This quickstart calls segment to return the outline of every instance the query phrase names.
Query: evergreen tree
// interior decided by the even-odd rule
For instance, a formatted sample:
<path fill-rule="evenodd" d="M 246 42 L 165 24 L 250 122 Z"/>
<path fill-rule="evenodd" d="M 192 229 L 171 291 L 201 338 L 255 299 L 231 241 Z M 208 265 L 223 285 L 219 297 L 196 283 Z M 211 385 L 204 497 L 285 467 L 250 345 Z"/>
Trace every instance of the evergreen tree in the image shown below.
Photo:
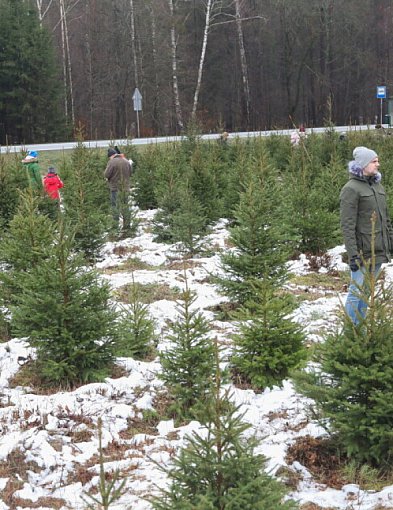
<path fill-rule="evenodd" d="M 216 278 L 217 283 L 222 292 L 241 304 L 254 300 L 254 282 L 261 279 L 266 280 L 276 285 L 280 285 L 286 277 L 287 273 L 285 265 L 291 245 L 280 221 L 279 207 L 281 203 L 279 183 L 275 172 L 265 159 L 261 159 L 256 167 L 252 165 L 247 168 L 239 204 L 236 208 L 234 215 L 236 223 L 230 230 L 229 241 L 233 244 L 235 249 L 221 256 L 221 266 L 225 273 L 224 276 Z"/>
<path fill-rule="evenodd" d="M 18 204 L 20 190 L 23 190 L 28 187 L 28 182 L 26 173 L 22 170 L 20 161 L 14 156 L 0 154 L 0 239 L 1 237 L 1 232 L 8 228 L 10 222 L 16 212 Z"/>
<path fill-rule="evenodd" d="M 204 208 L 194 196 L 191 190 L 186 186 L 179 190 L 179 204 L 177 209 L 172 213 L 171 224 L 172 240 L 180 244 L 180 251 L 185 255 L 191 256 L 199 252 L 203 249 L 203 238 L 208 232 L 207 225 L 208 221 L 206 217 Z"/>
<path fill-rule="evenodd" d="M 54 225 L 46 215 L 41 214 L 39 210 L 41 198 L 29 188 L 20 194 L 20 199 L 17 211 L 9 226 L 9 230 L 4 233 L 0 247 L 0 260 L 2 264 L 3 270 L 0 274 L 0 280 L 3 284 L 3 296 L 7 303 L 14 302 L 16 296 L 22 292 L 21 281 L 22 276 L 35 270 L 36 266 L 49 257 L 50 249 L 54 239 Z"/>
<path fill-rule="evenodd" d="M 106 240 L 107 232 L 111 223 L 109 195 L 103 177 L 105 165 L 97 156 L 97 151 L 91 151 L 80 143 L 73 153 L 71 159 L 71 168 L 67 169 L 64 176 L 65 186 L 63 191 L 65 212 L 68 221 L 75 225 L 75 245 L 77 250 L 82 252 L 88 261 L 93 262 L 98 258 L 102 247 Z"/>
<path fill-rule="evenodd" d="M 162 158 L 158 163 L 155 186 L 155 194 L 159 210 L 156 214 L 153 221 L 153 232 L 158 242 L 173 242 L 172 221 L 173 214 L 179 207 L 181 194 L 187 180 L 187 165 L 184 159 L 184 154 L 174 151 L 174 153 L 164 152 Z"/>
<path fill-rule="evenodd" d="M 155 321 L 150 317 L 148 307 L 139 300 L 138 289 L 133 280 L 133 283 L 130 289 L 127 301 L 129 305 L 128 307 L 122 306 L 120 313 L 119 338 L 117 343 L 116 354 L 118 356 L 133 357 L 137 359 L 143 359 L 147 356 L 152 353 L 155 340 L 156 340 L 155 327 Z"/>
<path fill-rule="evenodd" d="M 319 254 L 336 245 L 340 237 L 338 208 L 332 210 L 331 206 L 332 200 L 337 199 L 337 195 L 330 179 L 329 172 L 326 172 L 324 166 L 318 160 L 318 153 L 308 151 L 312 140 L 302 143 L 298 147 L 293 148 L 289 171 L 285 178 L 285 185 L 286 195 L 283 199 L 283 207 L 286 212 L 286 228 L 290 235 L 299 239 L 298 248 L 301 252 L 310 252 L 314 254 Z"/>
<path fill-rule="evenodd" d="M 37 349 L 37 368 L 48 383 L 70 384 L 103 379 L 108 374 L 114 355 L 117 315 L 110 304 L 110 290 L 108 284 L 102 283 L 97 272 L 85 268 L 83 256 L 74 254 L 73 236 L 67 233 L 60 217 L 59 230 L 49 250 L 48 257 L 37 263 L 34 270 L 21 275 L 19 284 L 21 291 L 17 296 L 16 303 L 12 308 L 12 326 L 17 334 L 28 337 L 30 344 Z"/>
<path fill-rule="evenodd" d="M 135 200 L 138 207 L 142 209 L 154 209 L 158 206 L 155 192 L 155 188 L 157 168 L 162 157 L 162 153 L 168 149 L 166 146 L 162 147 L 158 144 L 154 145 L 148 145 L 144 151 L 138 156 L 138 165 L 135 170 Z"/>
<path fill-rule="evenodd" d="M 177 308 L 179 316 L 167 338 L 170 343 L 169 348 L 160 354 L 160 359 L 162 366 L 162 372 L 159 377 L 165 382 L 174 401 L 174 410 L 179 418 L 196 418 L 206 403 L 214 371 L 213 344 L 208 335 L 210 330 L 209 323 L 200 312 L 191 309 L 196 297 L 189 289 L 185 276 L 185 289 Z"/>
<path fill-rule="evenodd" d="M 267 282 L 255 282 L 256 301 L 252 303 L 247 303 L 245 307 L 240 310 L 237 316 L 241 320 L 240 327 L 240 333 L 234 337 L 234 352 L 231 361 L 236 373 L 259 389 L 271 388 L 275 385 L 281 386 L 283 380 L 288 377 L 291 370 L 298 367 L 301 362 L 306 358 L 306 352 L 304 346 L 304 335 L 301 328 L 287 317 L 293 309 L 293 302 L 286 296 L 277 294 L 275 288 Z"/>
<path fill-rule="evenodd" d="M 171 467 L 165 470 L 170 480 L 170 488 L 164 489 L 152 501 L 154 510 L 293 510 L 298 507 L 292 500 L 284 501 L 285 493 L 284 486 L 265 472 L 266 460 L 264 456 L 254 453 L 258 443 L 254 438 L 246 439 L 243 433 L 250 427 L 244 420 L 239 407 L 234 407 L 230 400 L 229 389 L 222 396 L 218 360 L 216 355 L 216 376 L 211 400 L 207 403 L 202 424 L 204 428 L 202 433 L 195 433 L 187 439 L 186 445 L 174 459 Z"/>
<path fill-rule="evenodd" d="M 203 209 L 206 222 L 210 224 L 219 219 L 222 212 L 222 207 L 216 180 L 211 165 L 211 152 L 209 145 L 205 145 L 199 144 L 192 155 L 190 162 L 190 168 L 189 187 L 193 195 Z"/>
<path fill-rule="evenodd" d="M 22 0 L 0 0 L 0 46 L 1 50 L 0 69 L 0 117 L 3 121 L 0 125 L 0 143 L 26 143 L 54 141 L 66 135 L 65 122 L 61 109 L 61 82 L 58 78 L 53 45 L 49 34 L 39 21 L 37 11 L 33 7 L 31 2 Z"/>
<path fill-rule="evenodd" d="M 336 436 L 343 450 L 358 463 L 368 463 L 384 469 L 390 469 L 393 456 L 393 385 L 393 289 L 391 285 L 385 286 L 382 273 L 376 278 L 367 270 L 365 286 L 358 291 L 368 306 L 367 316 L 356 327 L 344 312 L 340 317 L 340 323 L 336 331 L 325 339 L 324 343 L 318 346 L 315 357 L 315 363 L 296 377 L 297 387 L 304 395 L 315 400 L 315 411 L 322 424 Z"/>

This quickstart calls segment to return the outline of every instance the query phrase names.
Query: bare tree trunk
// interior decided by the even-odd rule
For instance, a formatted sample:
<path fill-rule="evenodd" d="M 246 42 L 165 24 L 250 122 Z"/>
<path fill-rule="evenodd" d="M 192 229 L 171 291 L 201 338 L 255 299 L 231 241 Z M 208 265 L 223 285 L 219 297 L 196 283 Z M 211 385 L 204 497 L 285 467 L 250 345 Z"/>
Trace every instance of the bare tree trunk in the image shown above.
<path fill-rule="evenodd" d="M 42 27 L 42 22 L 50 7 L 53 1 L 54 0 L 49 0 L 48 4 L 45 9 L 44 12 L 42 8 L 43 0 L 36 0 L 37 9 L 39 18 L 40 24 Z"/>
<path fill-rule="evenodd" d="M 61 36 L 62 58 L 63 76 L 64 98 L 64 110 L 66 119 L 68 120 L 68 109 L 67 86 L 67 72 L 66 55 L 65 32 L 63 17 L 63 6 L 62 2 L 59 3 L 60 13 L 60 22 Z"/>
<path fill-rule="evenodd" d="M 60 11 L 62 32 L 63 62 L 63 73 L 64 71 L 64 65 L 66 69 L 65 72 L 65 82 L 66 88 L 68 83 L 72 125 L 75 126 L 74 100 L 73 97 L 73 86 L 72 73 L 69 40 L 66 11 L 64 0 L 60 0 Z M 67 102 L 67 96 L 66 99 Z"/>
<path fill-rule="evenodd" d="M 195 119 L 202 79 L 203 69 L 206 52 L 208 36 L 209 31 L 211 22 L 211 12 L 213 0 L 207 0 L 206 9 L 205 22 L 205 26 L 203 36 L 202 47 L 198 71 L 197 82 L 195 90 L 192 111 L 191 118 Z"/>
<path fill-rule="evenodd" d="M 93 79 L 92 53 L 91 49 L 90 36 L 90 29 L 91 25 L 89 24 L 86 29 L 85 37 L 85 41 L 87 61 L 87 73 L 89 88 L 89 110 L 88 114 L 89 120 L 89 139 L 93 139 L 93 100 L 94 96 Z M 87 19 L 91 19 L 91 7 L 90 2 L 87 2 L 85 8 L 86 15 Z"/>
<path fill-rule="evenodd" d="M 176 116 L 177 123 L 179 128 L 183 130 L 184 126 L 180 101 L 179 92 L 177 73 L 177 65 L 176 42 L 176 38 L 174 21 L 174 17 L 173 0 L 168 0 L 169 7 L 171 16 L 171 43 L 172 65 L 172 82 L 174 97 L 174 101 Z"/>
<path fill-rule="evenodd" d="M 153 110 L 153 124 L 156 131 L 158 130 L 159 124 L 158 120 L 159 116 L 159 81 L 157 71 L 157 43 L 156 24 L 156 20 L 152 2 L 150 2 L 149 7 L 151 26 L 152 48 L 153 63 L 154 75 L 154 87 Z"/>
<path fill-rule="evenodd" d="M 134 1 L 130 0 L 130 4 L 131 26 L 131 40 L 133 59 L 134 69 L 134 73 L 135 87 L 139 87 L 138 65 L 137 60 L 136 44 L 135 29 L 135 20 L 134 5 Z"/>
<path fill-rule="evenodd" d="M 245 100 L 247 121 L 247 127 L 249 127 L 250 123 L 251 98 L 250 93 L 249 83 L 248 76 L 248 68 L 244 44 L 244 40 L 242 26 L 242 19 L 240 5 L 240 0 L 235 0 L 236 16 L 236 22 L 239 45 L 242 76 L 244 96 Z"/>

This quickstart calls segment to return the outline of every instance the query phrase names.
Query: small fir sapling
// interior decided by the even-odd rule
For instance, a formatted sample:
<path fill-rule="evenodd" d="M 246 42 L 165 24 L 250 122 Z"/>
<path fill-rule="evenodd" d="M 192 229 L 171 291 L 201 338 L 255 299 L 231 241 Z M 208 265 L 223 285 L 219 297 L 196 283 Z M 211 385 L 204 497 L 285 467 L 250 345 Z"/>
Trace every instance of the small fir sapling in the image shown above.
<path fill-rule="evenodd" d="M 216 510 L 294 510 L 298 508 L 294 500 L 285 500 L 286 492 L 283 484 L 265 472 L 267 458 L 255 452 L 259 442 L 254 438 L 246 438 L 245 432 L 250 426 L 244 420 L 240 407 L 232 404 L 230 390 L 223 391 L 220 372 L 218 348 L 215 346 L 214 362 L 216 371 L 211 389 L 211 397 L 206 404 L 205 412 L 200 421 L 203 428 L 187 437 L 185 445 L 167 468 L 160 466 L 169 478 L 169 486 L 150 499 L 154 510 Z"/>
<path fill-rule="evenodd" d="M 289 376 L 292 370 L 299 367 L 306 357 L 306 350 L 304 346 L 305 336 L 301 327 L 290 319 L 289 315 L 293 310 L 293 303 L 287 296 L 278 294 L 276 290 L 270 283 L 261 281 L 254 283 L 255 301 L 246 303 L 235 315 L 240 322 L 240 332 L 234 338 L 234 351 L 230 361 L 235 375 L 259 389 L 282 385 L 282 381 Z"/>
<path fill-rule="evenodd" d="M 185 272 L 185 289 L 177 306 L 178 317 L 175 321 L 167 338 L 169 345 L 167 349 L 159 354 L 162 367 L 160 377 L 168 387 L 169 392 L 175 403 L 173 410 L 180 419 L 188 418 L 195 419 L 203 409 L 209 396 L 209 392 L 214 369 L 213 346 L 212 341 L 209 336 L 210 328 L 209 322 L 198 309 L 193 308 L 196 298 L 194 293 L 189 289 Z"/>

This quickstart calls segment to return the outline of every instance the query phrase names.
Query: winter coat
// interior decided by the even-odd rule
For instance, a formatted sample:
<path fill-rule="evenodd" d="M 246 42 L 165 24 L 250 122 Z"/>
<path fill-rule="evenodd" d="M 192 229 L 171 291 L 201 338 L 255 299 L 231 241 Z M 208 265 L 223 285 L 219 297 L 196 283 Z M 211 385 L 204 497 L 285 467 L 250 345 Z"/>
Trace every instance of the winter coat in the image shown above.
<path fill-rule="evenodd" d="M 64 186 L 63 182 L 61 180 L 57 174 L 52 173 L 48 173 L 44 178 L 43 183 L 44 181 L 44 186 L 45 190 L 49 196 L 53 199 L 59 199 L 60 195 L 58 190 Z"/>
<path fill-rule="evenodd" d="M 118 191 L 122 190 L 129 191 L 130 187 L 130 179 L 132 172 L 132 168 L 130 163 L 124 156 L 120 155 L 116 155 L 110 159 L 108 163 L 104 173 L 104 177 L 108 180 L 109 187 L 111 191 Z"/>
<path fill-rule="evenodd" d="M 381 174 L 370 177 L 365 177 L 358 172 L 358 176 L 351 172 L 349 180 L 341 190 L 340 199 L 340 208 L 341 226 L 345 245 L 349 260 L 357 256 L 363 256 L 366 261 L 371 259 L 371 249 L 372 227 L 371 218 L 374 210 L 376 214 L 375 231 L 375 244 L 374 248 L 376 264 L 389 262 L 393 246 L 393 231 L 387 207 L 385 191 L 380 182 Z"/>
<path fill-rule="evenodd" d="M 42 189 L 42 177 L 39 165 L 38 165 L 37 161 L 32 161 L 34 162 L 27 163 L 23 163 L 26 168 L 29 181 L 29 182 L 33 189 L 37 189 L 38 190 Z"/>

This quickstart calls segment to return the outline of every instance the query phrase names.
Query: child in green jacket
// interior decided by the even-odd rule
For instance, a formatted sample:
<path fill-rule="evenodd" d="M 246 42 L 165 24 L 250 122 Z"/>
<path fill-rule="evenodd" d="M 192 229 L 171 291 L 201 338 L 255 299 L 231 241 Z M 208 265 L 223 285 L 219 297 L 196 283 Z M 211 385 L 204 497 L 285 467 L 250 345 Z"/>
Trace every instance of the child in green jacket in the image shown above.
<path fill-rule="evenodd" d="M 22 161 L 22 162 L 26 168 L 29 181 L 32 188 L 36 190 L 42 190 L 43 188 L 41 171 L 38 162 L 38 152 L 34 151 L 28 151 L 27 155 Z"/>

